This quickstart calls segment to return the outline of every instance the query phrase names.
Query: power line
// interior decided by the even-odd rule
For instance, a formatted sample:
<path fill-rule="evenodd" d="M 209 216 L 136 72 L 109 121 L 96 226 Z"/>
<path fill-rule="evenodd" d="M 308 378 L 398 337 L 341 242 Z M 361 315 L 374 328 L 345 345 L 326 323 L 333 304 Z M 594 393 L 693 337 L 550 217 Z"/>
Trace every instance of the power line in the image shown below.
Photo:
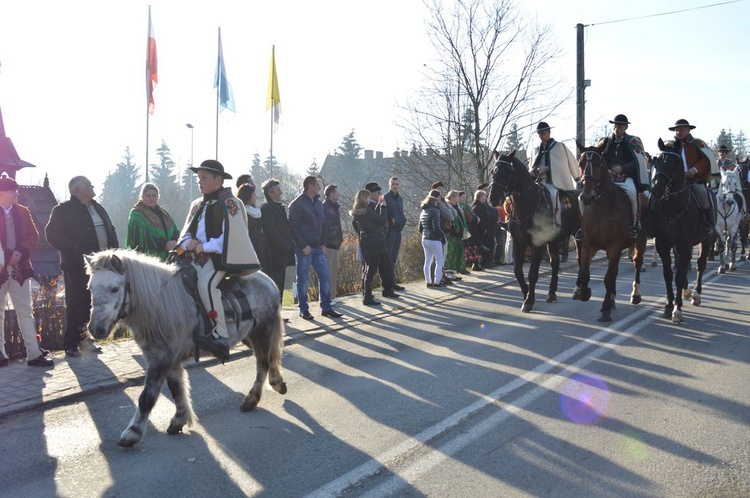
<path fill-rule="evenodd" d="M 745 0 L 731 0 L 728 1 L 690 8 L 666 12 L 635 17 L 602 22 L 600 23 L 593 23 L 584 25 L 587 27 L 591 26 L 609 24 L 623 22 L 648 18 L 668 15 L 680 13 L 702 9 L 725 5 L 740 2 Z"/>

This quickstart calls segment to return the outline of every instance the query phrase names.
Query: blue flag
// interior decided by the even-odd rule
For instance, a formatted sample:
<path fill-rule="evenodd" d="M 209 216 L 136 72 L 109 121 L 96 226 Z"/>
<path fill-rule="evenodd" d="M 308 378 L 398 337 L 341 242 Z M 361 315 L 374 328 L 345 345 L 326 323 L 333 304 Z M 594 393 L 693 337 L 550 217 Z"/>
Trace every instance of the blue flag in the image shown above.
<path fill-rule="evenodd" d="M 233 112 L 236 112 L 234 99 L 231 85 L 227 82 L 226 72 L 223 55 L 220 29 L 219 27 L 218 50 L 218 58 L 215 78 L 213 88 L 218 88 L 218 100 L 222 108 L 221 110 L 228 109 Z"/>

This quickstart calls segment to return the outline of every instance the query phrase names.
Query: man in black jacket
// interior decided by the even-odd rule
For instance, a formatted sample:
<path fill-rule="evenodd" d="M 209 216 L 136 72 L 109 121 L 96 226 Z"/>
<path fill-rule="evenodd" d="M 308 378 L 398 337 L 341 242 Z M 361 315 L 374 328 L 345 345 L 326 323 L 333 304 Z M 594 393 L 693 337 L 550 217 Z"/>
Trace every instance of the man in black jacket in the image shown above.
<path fill-rule="evenodd" d="M 86 330 L 87 324 L 90 318 L 91 296 L 87 286 L 88 278 L 85 271 L 83 255 L 119 246 L 115 230 L 105 209 L 93 199 L 95 195 L 91 182 L 85 176 L 77 176 L 70 180 L 69 185 L 71 199 L 54 207 L 51 213 L 49 222 L 45 230 L 46 237 L 51 246 L 59 250 L 65 285 L 66 317 L 66 328 L 64 336 L 64 347 L 67 357 L 81 356 L 79 346 L 85 345 L 92 351 L 101 352 L 101 348 L 95 345 Z"/>
<path fill-rule="evenodd" d="M 285 207 L 281 202 L 282 192 L 279 181 L 272 178 L 263 183 L 262 188 L 266 202 L 260 206 L 261 214 L 260 222 L 265 236 L 268 251 L 265 265 L 261 269 L 273 279 L 278 288 L 282 302 L 285 284 L 286 268 L 295 264 L 294 257 L 294 245 Z"/>
<path fill-rule="evenodd" d="M 324 244 L 323 248 L 327 266 L 329 270 L 330 278 L 330 289 L 331 305 L 335 304 L 335 300 L 337 293 L 337 278 L 339 270 L 339 250 L 343 242 L 343 233 L 340 214 L 343 207 L 339 204 L 340 197 L 340 193 L 337 186 L 333 184 L 329 184 L 324 191 L 325 201 L 323 202 L 324 218 Z"/>

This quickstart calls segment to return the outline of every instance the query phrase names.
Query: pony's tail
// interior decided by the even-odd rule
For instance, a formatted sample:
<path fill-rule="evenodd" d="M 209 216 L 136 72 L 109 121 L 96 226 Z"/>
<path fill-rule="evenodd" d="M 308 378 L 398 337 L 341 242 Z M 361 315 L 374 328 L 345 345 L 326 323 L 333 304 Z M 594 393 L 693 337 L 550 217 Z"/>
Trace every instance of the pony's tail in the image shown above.
<path fill-rule="evenodd" d="M 285 327 L 283 319 L 281 315 L 281 308 L 280 304 L 276 311 L 273 322 L 269 344 L 268 358 L 269 362 L 269 383 L 273 389 L 282 394 L 286 393 L 286 384 L 283 379 L 282 363 L 281 360 Z"/>

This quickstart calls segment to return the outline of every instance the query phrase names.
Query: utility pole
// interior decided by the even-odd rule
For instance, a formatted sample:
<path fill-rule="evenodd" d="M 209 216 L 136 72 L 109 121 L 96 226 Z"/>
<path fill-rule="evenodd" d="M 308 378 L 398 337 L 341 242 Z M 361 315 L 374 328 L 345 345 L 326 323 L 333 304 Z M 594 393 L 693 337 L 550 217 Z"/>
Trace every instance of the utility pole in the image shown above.
<path fill-rule="evenodd" d="M 577 53 L 576 104 L 577 113 L 576 132 L 576 139 L 580 143 L 585 145 L 585 88 L 591 85 L 590 80 L 585 80 L 584 61 L 584 25 L 580 23 L 576 24 L 577 36 Z"/>

